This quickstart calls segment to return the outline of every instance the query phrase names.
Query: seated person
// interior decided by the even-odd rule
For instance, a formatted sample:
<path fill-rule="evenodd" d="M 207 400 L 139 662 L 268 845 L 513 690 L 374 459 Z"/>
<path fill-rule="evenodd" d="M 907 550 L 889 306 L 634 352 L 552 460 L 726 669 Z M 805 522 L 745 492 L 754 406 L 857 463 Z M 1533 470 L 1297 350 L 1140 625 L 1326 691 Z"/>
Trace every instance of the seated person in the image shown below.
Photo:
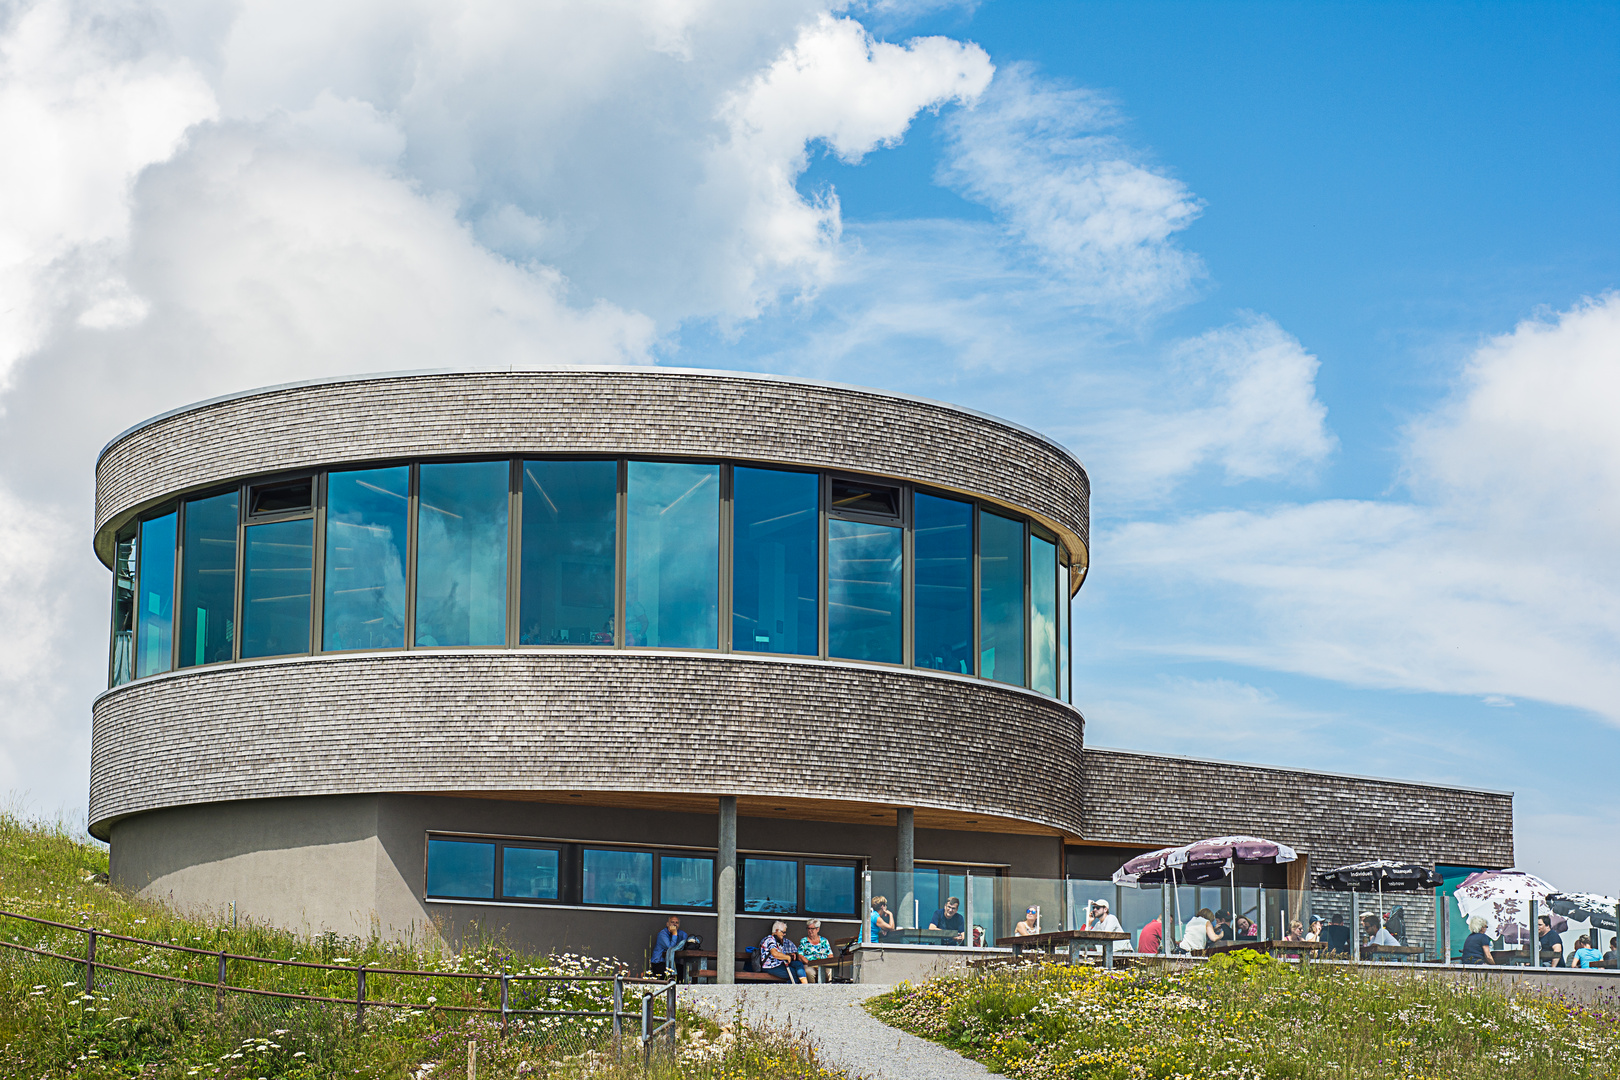
<path fill-rule="evenodd" d="M 1258 940 L 1258 929 L 1256 923 L 1244 916 L 1238 916 L 1236 920 L 1236 938 L 1240 940 L 1246 939 L 1253 940 Z"/>
<path fill-rule="evenodd" d="M 952 932 L 953 936 L 945 939 L 941 944 L 954 945 L 964 945 L 966 941 L 966 926 L 965 917 L 960 911 L 960 898 L 953 896 L 947 898 L 944 907 L 936 910 L 931 918 L 928 930 Z"/>
<path fill-rule="evenodd" d="M 1322 935 L 1324 927 L 1322 917 L 1312 914 L 1309 919 L 1306 933 L 1303 940 L 1320 943 L 1323 939 Z"/>
<path fill-rule="evenodd" d="M 1234 934 L 1231 923 L 1232 913 L 1225 909 L 1220 909 L 1215 914 L 1208 931 L 1208 945 L 1224 944 L 1229 943 L 1233 940 Z"/>
<path fill-rule="evenodd" d="M 1331 917 L 1330 923 L 1323 929 L 1321 940 L 1328 946 L 1327 951 L 1331 953 L 1347 955 L 1351 952 L 1351 931 L 1344 923 L 1344 915 L 1336 914 Z"/>
<path fill-rule="evenodd" d="M 1195 916 L 1187 921 L 1179 947 L 1186 953 L 1198 953 L 1210 944 L 1210 931 L 1215 917 L 1213 911 L 1206 907 L 1198 910 Z"/>
<path fill-rule="evenodd" d="M 1362 916 L 1361 920 L 1364 946 L 1393 946 L 1401 943 L 1387 929 L 1382 926 L 1378 915 L 1374 913 L 1369 913 Z"/>
<path fill-rule="evenodd" d="M 1540 915 L 1538 919 L 1538 941 L 1543 961 L 1550 960 L 1547 966 L 1554 967 L 1564 966 L 1562 937 L 1552 929 L 1550 916 Z M 1551 957 L 1546 956 L 1550 953 Z"/>
<path fill-rule="evenodd" d="M 1610 948 L 1603 954 L 1602 966 L 1609 968 L 1620 968 L 1620 935 L 1611 940 Z"/>
<path fill-rule="evenodd" d="M 689 936 L 680 930 L 680 917 L 671 915 L 662 929 L 658 933 L 651 956 L 650 969 L 654 975 L 663 976 L 667 974 L 668 966 L 674 962 L 674 953 L 684 946 Z"/>
<path fill-rule="evenodd" d="M 832 957 L 832 943 L 821 935 L 821 922 L 817 919 L 809 919 L 806 923 L 806 936 L 799 941 L 799 953 L 806 962 Z"/>
<path fill-rule="evenodd" d="M 1015 925 L 1014 936 L 1030 936 L 1040 933 L 1038 907 L 1028 907 L 1025 913 L 1024 919 Z"/>
<path fill-rule="evenodd" d="M 1137 951 L 1145 954 L 1158 955 L 1163 945 L 1163 926 L 1161 917 L 1157 916 L 1144 926 L 1140 932 L 1138 938 Z"/>
<path fill-rule="evenodd" d="M 1093 931 L 1123 933 L 1123 927 L 1118 918 L 1110 912 L 1109 902 L 1104 899 L 1097 899 L 1090 902 L 1089 913 L 1084 929 Z M 1128 951 L 1131 945 L 1128 938 L 1116 943 L 1115 947 Z M 1088 953 L 1094 949 L 1100 953 L 1102 946 L 1098 945 L 1087 949 Z M 1070 943 L 1071 952 L 1080 943 Z"/>
<path fill-rule="evenodd" d="M 880 895 L 873 897 L 871 903 L 872 915 L 871 913 L 869 943 L 881 943 L 897 930 L 896 917 L 890 912 L 886 898 Z"/>
<path fill-rule="evenodd" d="M 787 935 L 787 924 L 779 920 L 772 924 L 771 933 L 762 939 L 758 948 L 761 971 L 783 981 L 807 984 L 809 980 L 807 972 L 796 945 Z"/>
<path fill-rule="evenodd" d="M 1495 960 L 1489 945 L 1489 938 L 1484 932 L 1488 922 L 1484 917 L 1476 915 L 1468 920 L 1469 933 L 1464 942 L 1460 961 L 1466 965 L 1487 965 L 1494 964 Z"/>
<path fill-rule="evenodd" d="M 1302 941 L 1307 940 L 1305 936 L 1304 925 L 1300 920 L 1293 920 L 1290 925 L 1289 932 L 1285 935 L 1284 940 L 1291 941 Z"/>
<path fill-rule="evenodd" d="M 1596 949 L 1591 948 L 1589 935 L 1583 935 L 1578 936 L 1574 944 L 1574 949 L 1570 957 L 1570 967 L 1589 968 L 1595 963 L 1601 963 L 1600 956 Z"/>
<path fill-rule="evenodd" d="M 1407 936 L 1405 925 L 1404 906 L 1397 905 L 1392 908 L 1391 912 L 1385 921 L 1385 925 L 1391 934 L 1402 944 L 1408 944 L 1405 940 Z"/>

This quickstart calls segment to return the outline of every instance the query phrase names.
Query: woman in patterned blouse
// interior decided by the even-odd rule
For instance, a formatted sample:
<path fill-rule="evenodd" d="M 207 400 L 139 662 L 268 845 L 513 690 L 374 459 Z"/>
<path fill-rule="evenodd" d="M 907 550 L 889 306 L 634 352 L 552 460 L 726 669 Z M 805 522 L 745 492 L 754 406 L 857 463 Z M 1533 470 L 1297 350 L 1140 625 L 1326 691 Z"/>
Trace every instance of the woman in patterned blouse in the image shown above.
<path fill-rule="evenodd" d="M 832 947 L 830 941 L 821 936 L 821 922 L 817 919 L 809 919 L 806 924 L 807 936 L 799 940 L 800 954 L 807 962 L 832 957 Z"/>

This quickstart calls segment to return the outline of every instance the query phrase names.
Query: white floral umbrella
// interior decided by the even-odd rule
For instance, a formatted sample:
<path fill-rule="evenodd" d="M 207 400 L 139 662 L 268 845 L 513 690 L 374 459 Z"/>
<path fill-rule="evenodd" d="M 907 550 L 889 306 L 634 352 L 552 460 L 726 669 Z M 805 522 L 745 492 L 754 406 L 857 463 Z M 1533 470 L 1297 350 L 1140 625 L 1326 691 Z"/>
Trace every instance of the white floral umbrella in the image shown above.
<path fill-rule="evenodd" d="M 1466 921 L 1477 915 L 1486 919 L 1488 936 L 1501 939 L 1507 944 L 1523 944 L 1530 940 L 1529 909 L 1532 896 L 1536 899 L 1539 912 L 1550 917 L 1555 931 L 1566 921 L 1552 911 L 1547 898 L 1559 890 L 1537 876 L 1518 870 L 1477 872 L 1469 876 L 1456 890 L 1455 897 L 1459 910 Z"/>

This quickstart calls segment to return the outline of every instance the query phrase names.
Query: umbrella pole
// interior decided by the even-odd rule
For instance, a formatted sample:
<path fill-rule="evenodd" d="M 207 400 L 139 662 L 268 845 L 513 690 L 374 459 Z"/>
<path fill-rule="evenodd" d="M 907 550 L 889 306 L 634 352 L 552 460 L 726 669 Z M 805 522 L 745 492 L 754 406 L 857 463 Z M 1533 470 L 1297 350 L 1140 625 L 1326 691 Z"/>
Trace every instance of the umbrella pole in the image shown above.
<path fill-rule="evenodd" d="M 1352 888 L 1351 895 L 1351 960 L 1359 962 L 1361 958 L 1359 920 L 1359 893 Z"/>

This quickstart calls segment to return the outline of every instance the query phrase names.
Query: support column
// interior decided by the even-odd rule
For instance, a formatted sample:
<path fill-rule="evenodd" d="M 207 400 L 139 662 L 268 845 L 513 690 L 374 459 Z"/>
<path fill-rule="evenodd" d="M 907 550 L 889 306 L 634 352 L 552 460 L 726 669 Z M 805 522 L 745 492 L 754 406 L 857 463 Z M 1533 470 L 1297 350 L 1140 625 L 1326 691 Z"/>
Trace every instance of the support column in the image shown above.
<path fill-rule="evenodd" d="M 716 982 L 720 984 L 734 984 L 735 980 L 737 867 L 736 841 L 737 833 L 737 800 L 735 796 L 721 796 L 719 800 L 717 857 L 718 869 L 716 904 L 717 923 L 716 960 Z"/>
<path fill-rule="evenodd" d="M 897 853 L 896 862 L 898 902 L 896 910 L 901 919 L 898 925 L 916 927 L 921 924 L 914 910 L 914 885 L 915 857 L 914 834 L 914 809 L 907 807 L 897 809 Z"/>

